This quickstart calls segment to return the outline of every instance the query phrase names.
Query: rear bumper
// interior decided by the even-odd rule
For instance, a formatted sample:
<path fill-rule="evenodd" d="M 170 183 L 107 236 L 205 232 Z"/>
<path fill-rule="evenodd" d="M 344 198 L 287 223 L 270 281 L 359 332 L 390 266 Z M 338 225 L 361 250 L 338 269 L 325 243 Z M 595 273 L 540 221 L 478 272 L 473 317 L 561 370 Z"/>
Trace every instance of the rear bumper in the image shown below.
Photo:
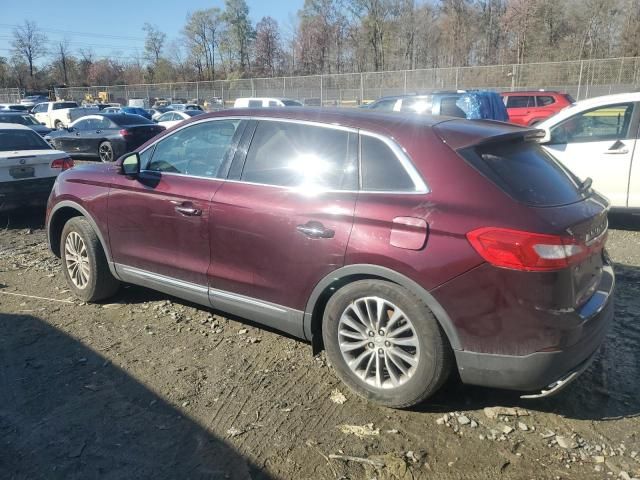
<path fill-rule="evenodd" d="M 6 182 L 0 182 L 0 212 L 26 207 L 35 206 L 45 206 L 53 186 L 57 177 L 47 177 L 45 178 L 39 178 Z"/>
<path fill-rule="evenodd" d="M 581 320 L 576 342 L 559 350 L 537 352 L 522 356 L 504 355 L 466 351 L 456 351 L 455 355 L 462 383 L 529 392 L 539 391 L 536 396 L 547 396 L 560 390 L 586 369 L 604 340 L 613 318 L 614 311 L 613 298 L 615 279 L 612 268 L 606 266 L 598 289 L 587 303 L 571 315 L 577 315 Z"/>

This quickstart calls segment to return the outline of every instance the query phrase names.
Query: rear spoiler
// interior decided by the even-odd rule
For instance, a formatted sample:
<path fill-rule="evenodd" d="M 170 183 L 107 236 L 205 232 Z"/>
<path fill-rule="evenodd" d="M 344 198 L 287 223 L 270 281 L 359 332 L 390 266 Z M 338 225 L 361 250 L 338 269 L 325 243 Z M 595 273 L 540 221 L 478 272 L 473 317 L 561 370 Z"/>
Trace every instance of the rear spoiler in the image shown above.
<path fill-rule="evenodd" d="M 539 129 L 522 127 L 502 122 L 483 120 L 479 121 L 459 120 L 455 119 L 439 123 L 432 128 L 436 134 L 451 148 L 455 150 L 459 150 L 471 147 L 490 144 L 517 141 L 541 141 L 545 136 L 545 131 Z"/>

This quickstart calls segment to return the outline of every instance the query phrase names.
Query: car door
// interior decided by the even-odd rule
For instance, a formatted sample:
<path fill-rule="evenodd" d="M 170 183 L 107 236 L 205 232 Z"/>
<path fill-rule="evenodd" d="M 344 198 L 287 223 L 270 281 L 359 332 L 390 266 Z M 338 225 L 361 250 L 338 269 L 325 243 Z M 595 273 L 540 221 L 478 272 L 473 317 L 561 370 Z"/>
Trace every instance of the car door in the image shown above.
<path fill-rule="evenodd" d="M 39 123 L 43 123 L 47 126 L 51 128 L 53 127 L 49 124 L 48 117 L 48 103 L 42 103 L 35 106 L 32 111 Z"/>
<path fill-rule="evenodd" d="M 240 154 L 235 157 L 228 181 L 217 191 L 212 203 L 210 228 L 212 260 L 208 273 L 212 303 L 216 308 L 242 316 L 247 316 L 296 335 L 302 335 L 302 312 L 313 288 L 324 276 L 343 265 L 345 252 L 353 222 L 353 215 L 357 193 L 357 132 L 335 126 L 260 119 L 257 123 L 244 163 Z M 238 151 L 244 151 L 253 130 L 253 124 L 242 141 Z"/>
<path fill-rule="evenodd" d="M 637 140 L 639 113 L 637 103 L 629 102 L 596 107 L 576 113 L 550 128 L 550 140 L 544 147 L 581 179 L 591 178 L 595 189 L 606 196 L 614 207 L 627 207 L 632 159 Z"/>
<path fill-rule="evenodd" d="M 109 196 L 108 226 L 111 250 L 116 269 L 123 279 L 135 283 L 147 284 L 159 290 L 201 303 L 208 303 L 207 270 L 210 262 L 209 219 L 210 200 L 221 184 L 228 170 L 236 136 L 244 123 L 239 120 L 206 120 L 177 130 L 144 150 L 141 156 L 141 173 L 134 178 L 116 174 Z"/>
<path fill-rule="evenodd" d="M 509 95 L 507 98 L 506 106 L 508 113 L 510 122 L 522 125 L 528 125 L 530 115 L 531 111 L 535 105 L 534 97 L 530 95 Z"/>

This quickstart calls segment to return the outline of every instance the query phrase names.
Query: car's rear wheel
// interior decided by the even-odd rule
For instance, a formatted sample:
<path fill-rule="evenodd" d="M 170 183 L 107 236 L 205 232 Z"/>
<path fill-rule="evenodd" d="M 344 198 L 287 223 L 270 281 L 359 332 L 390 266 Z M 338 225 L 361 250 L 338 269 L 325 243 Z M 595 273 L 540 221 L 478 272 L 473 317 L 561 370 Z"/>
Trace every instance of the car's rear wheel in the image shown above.
<path fill-rule="evenodd" d="M 82 217 L 74 217 L 65 224 L 61 237 L 61 255 L 64 275 L 71 290 L 81 299 L 89 302 L 98 301 L 112 296 L 117 290 L 119 286 L 118 280 L 114 278 L 109 269 L 105 255 L 98 237 L 88 221 Z"/>
<path fill-rule="evenodd" d="M 112 144 L 108 141 L 103 141 L 105 142 L 100 143 L 98 152 L 101 161 L 107 163 L 114 161 L 114 155 L 113 148 Z"/>
<path fill-rule="evenodd" d="M 428 307 L 412 293 L 394 283 L 376 280 L 363 280 L 354 282 L 337 291 L 329 300 L 323 318 L 323 339 L 328 358 L 337 374 L 354 392 L 368 400 L 393 408 L 404 408 L 420 403 L 438 390 L 450 373 L 453 361 L 452 351 L 442 330 Z"/>
<path fill-rule="evenodd" d="M 61 130 L 63 127 L 63 125 L 61 121 L 60 120 L 56 120 L 54 124 L 54 128 L 57 130 Z"/>

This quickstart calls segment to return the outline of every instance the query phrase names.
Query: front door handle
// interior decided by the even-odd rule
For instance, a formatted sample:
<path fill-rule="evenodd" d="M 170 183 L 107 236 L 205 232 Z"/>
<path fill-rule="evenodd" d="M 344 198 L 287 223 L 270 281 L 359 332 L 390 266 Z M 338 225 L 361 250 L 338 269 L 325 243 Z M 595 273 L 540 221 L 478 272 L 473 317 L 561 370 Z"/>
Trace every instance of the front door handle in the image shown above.
<path fill-rule="evenodd" d="M 186 216 L 201 216 L 202 214 L 202 210 L 196 208 L 190 207 L 185 207 L 177 206 L 176 205 L 175 210 L 179 213 Z"/>
<path fill-rule="evenodd" d="M 299 225 L 295 229 L 308 237 L 316 239 L 323 238 L 333 238 L 335 234 L 334 230 L 325 228 L 323 224 L 319 222 L 315 221 L 310 221 L 305 224 Z"/>
<path fill-rule="evenodd" d="M 608 154 L 625 154 L 629 153 L 629 150 L 626 148 L 620 148 L 618 149 L 611 150 L 607 150 L 603 153 Z"/>

